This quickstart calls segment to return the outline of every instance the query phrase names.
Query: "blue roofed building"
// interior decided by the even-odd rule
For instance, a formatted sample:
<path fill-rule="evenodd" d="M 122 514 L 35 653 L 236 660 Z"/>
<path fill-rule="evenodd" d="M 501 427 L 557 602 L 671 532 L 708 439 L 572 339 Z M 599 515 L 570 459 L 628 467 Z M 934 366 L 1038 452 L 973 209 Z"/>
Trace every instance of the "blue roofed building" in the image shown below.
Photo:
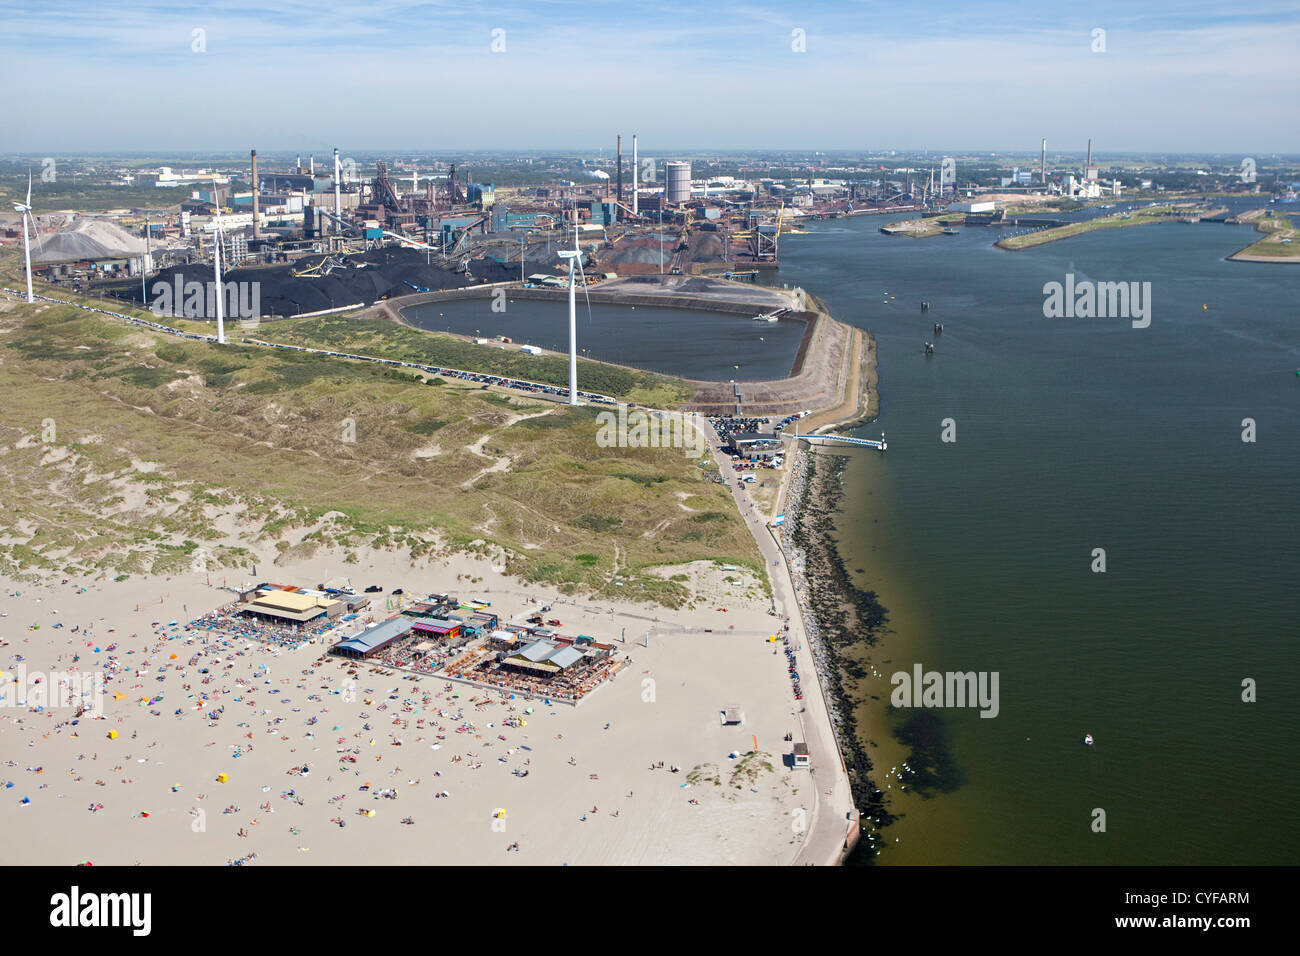
<path fill-rule="evenodd" d="M 405 616 L 397 616 L 384 621 L 338 643 L 331 649 L 330 653 L 356 659 L 365 659 L 407 634 L 412 628 L 415 622 Z"/>

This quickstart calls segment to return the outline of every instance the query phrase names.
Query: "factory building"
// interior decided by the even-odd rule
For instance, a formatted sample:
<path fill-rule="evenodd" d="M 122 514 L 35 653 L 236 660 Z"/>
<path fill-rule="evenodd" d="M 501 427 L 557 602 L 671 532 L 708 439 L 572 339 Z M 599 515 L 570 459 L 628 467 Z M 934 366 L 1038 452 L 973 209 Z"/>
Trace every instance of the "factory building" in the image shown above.
<path fill-rule="evenodd" d="M 617 203 L 606 201 L 591 201 L 587 206 L 590 212 L 590 223 L 594 225 L 601 225 L 606 226 L 611 225 L 616 221 L 617 213 Z"/>

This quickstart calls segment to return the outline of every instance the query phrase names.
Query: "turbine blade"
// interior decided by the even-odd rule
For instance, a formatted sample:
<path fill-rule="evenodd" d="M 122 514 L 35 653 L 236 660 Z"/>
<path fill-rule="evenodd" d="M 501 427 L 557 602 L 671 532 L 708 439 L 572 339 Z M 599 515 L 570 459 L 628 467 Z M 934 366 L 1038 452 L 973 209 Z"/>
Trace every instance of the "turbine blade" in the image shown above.
<path fill-rule="evenodd" d="M 43 250 L 43 241 L 37 228 L 33 216 L 29 207 L 25 213 L 32 225 L 32 233 L 36 238 L 38 246 L 38 256 Z"/>
<path fill-rule="evenodd" d="M 29 182 L 27 192 L 26 205 L 30 209 L 31 199 L 32 175 L 29 169 Z"/>
<path fill-rule="evenodd" d="M 578 268 L 579 274 L 582 276 L 584 292 L 584 297 L 586 301 L 590 324 L 592 320 L 590 306 L 589 294 L 581 259 L 581 254 L 574 256 Z"/>

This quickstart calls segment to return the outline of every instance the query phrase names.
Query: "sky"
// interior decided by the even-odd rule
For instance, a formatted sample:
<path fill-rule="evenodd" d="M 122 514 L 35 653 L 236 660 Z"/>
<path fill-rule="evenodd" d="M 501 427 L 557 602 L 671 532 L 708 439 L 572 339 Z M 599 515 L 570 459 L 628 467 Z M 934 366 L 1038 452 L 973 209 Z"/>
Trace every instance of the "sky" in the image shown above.
<path fill-rule="evenodd" d="M 763 3 L 572 0 L 387 0 L 87 3 L 83 0 L 0 1 L 0 153 L 196 151 L 251 148 L 323 153 L 336 145 L 347 149 L 577 149 L 611 145 L 615 133 L 637 133 L 647 149 L 902 149 L 1035 151 L 1044 136 L 1051 148 L 1081 150 L 1091 136 L 1098 152 L 1300 153 L 1300 3 L 1148 2 L 1037 3 L 930 0 L 922 4 L 859 2 Z"/>

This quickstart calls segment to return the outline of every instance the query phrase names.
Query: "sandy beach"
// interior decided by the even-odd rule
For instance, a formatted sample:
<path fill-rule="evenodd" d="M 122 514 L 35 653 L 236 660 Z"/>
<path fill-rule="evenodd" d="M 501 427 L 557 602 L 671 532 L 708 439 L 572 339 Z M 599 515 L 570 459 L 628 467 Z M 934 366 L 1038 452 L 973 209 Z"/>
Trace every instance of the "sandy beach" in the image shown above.
<path fill-rule="evenodd" d="M 0 706 L 4 823 L 29 838 L 8 843 L 6 864 L 317 864 L 394 863 L 657 864 L 787 864 L 798 855 L 814 802 L 810 773 L 786 766 L 800 725 L 783 656 L 768 639 L 782 627 L 763 602 L 732 600 L 742 591 L 709 562 L 686 566 L 699 596 L 696 611 L 588 603 L 509 579 L 484 562 L 464 558 L 413 565 L 407 555 L 372 550 L 355 565 L 328 551 L 295 565 L 258 567 L 258 579 L 312 586 L 333 576 L 348 575 L 357 588 L 380 583 L 386 590 L 350 630 L 395 612 L 383 606 L 395 586 L 412 598 L 439 591 L 487 601 L 504 621 L 543 599 L 571 632 L 615 642 L 631 663 L 576 707 L 518 699 L 427 676 L 417 682 L 360 665 L 354 678 L 337 658 L 317 663 L 338 634 L 292 650 L 208 637 L 183 625 L 233 597 L 219 586 L 254 582 L 229 571 L 171 577 L 30 582 L 0 579 L 0 681 L 11 684 L 21 664 L 31 674 L 76 670 L 105 673 L 102 718 L 77 720 L 69 707 Z M 719 718 L 724 706 L 743 710 L 744 725 L 723 727 Z M 757 738 L 759 758 L 744 761 Z"/>

